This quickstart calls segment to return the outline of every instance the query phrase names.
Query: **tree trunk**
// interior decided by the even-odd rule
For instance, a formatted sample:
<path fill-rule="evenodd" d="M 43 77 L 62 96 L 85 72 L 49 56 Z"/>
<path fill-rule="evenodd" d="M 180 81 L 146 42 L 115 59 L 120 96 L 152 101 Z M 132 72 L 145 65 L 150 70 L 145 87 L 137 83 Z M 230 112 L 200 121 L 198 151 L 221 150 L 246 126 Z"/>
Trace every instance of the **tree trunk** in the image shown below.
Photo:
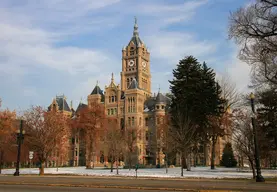
<path fill-rule="evenodd" d="M 183 158 L 183 153 L 181 151 L 180 155 L 180 159 L 181 163 L 180 161 L 181 165 L 181 176 L 183 176 L 183 161 L 184 163 Z"/>
<path fill-rule="evenodd" d="M 250 159 L 248 159 L 252 170 L 253 178 L 254 180 L 256 177 L 256 173 L 254 164 L 253 160 L 249 158 Z"/>
<path fill-rule="evenodd" d="M 182 167 L 183 169 L 187 169 L 187 164 L 186 159 L 185 155 L 186 156 L 183 152 L 182 158 L 181 156 Z"/>
<path fill-rule="evenodd" d="M 165 160 L 166 171 L 166 175 L 168 172 L 168 156 L 166 151 L 165 155 L 166 161 Z"/>
<path fill-rule="evenodd" d="M 3 152 L 4 151 L 0 150 L 0 175 L 2 173 L 2 169 L 3 159 Z"/>
<path fill-rule="evenodd" d="M 44 175 L 44 172 L 45 162 L 41 162 L 41 164 L 39 170 L 39 174 L 40 176 Z"/>
<path fill-rule="evenodd" d="M 132 157 L 130 153 L 129 155 L 129 164 L 128 162 L 129 166 L 129 172 L 131 169 Z"/>
<path fill-rule="evenodd" d="M 191 171 L 191 158 L 190 157 L 191 153 L 187 156 L 186 161 L 187 159 L 187 171 Z"/>
<path fill-rule="evenodd" d="M 119 161 L 117 157 L 116 164 L 116 174 L 118 175 L 119 174 L 119 170 L 118 165 L 119 167 Z"/>
<path fill-rule="evenodd" d="M 0 175 L 2 173 L 2 169 L 3 161 L 4 151 L 2 150 L 0 150 Z"/>
<path fill-rule="evenodd" d="M 93 151 L 93 145 L 92 140 L 90 140 L 89 145 L 88 154 L 88 158 L 86 164 L 87 164 L 86 167 L 87 169 L 91 169 L 92 168 L 91 161 L 92 163 L 92 159 L 93 153 L 92 155 Z"/>
<path fill-rule="evenodd" d="M 216 135 L 215 137 L 214 135 L 212 138 L 212 144 L 211 159 L 211 169 L 215 169 L 215 147 L 217 139 Z"/>
<path fill-rule="evenodd" d="M 111 161 L 111 172 L 113 172 L 113 170 L 114 158 L 112 156 Z"/>

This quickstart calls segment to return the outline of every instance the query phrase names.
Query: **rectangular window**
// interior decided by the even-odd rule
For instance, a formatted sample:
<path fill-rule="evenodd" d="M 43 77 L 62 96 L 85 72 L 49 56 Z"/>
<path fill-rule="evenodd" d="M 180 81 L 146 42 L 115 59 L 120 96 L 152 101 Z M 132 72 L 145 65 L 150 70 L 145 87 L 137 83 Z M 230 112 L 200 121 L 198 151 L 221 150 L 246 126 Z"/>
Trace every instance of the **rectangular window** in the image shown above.
<path fill-rule="evenodd" d="M 148 141 L 149 137 L 149 132 L 147 130 L 145 133 L 146 141 Z"/>
<path fill-rule="evenodd" d="M 148 123 L 148 118 L 145 118 L 145 126 L 149 126 L 148 125 L 149 121 Z"/>
<path fill-rule="evenodd" d="M 128 117 L 128 124 L 130 127 L 131 123 L 131 119 L 132 118 Z"/>
<path fill-rule="evenodd" d="M 133 116 L 132 118 L 132 126 L 136 125 L 135 124 L 135 120 Z"/>

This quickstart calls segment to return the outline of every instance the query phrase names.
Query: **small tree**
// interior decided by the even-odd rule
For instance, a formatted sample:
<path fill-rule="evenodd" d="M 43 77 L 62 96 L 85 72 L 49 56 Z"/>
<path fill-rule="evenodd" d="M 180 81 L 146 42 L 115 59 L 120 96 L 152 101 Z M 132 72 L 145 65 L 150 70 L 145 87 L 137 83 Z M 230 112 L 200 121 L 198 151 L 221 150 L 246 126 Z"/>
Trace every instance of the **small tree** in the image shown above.
<path fill-rule="evenodd" d="M 11 146 L 10 144 L 13 133 L 15 133 L 15 126 L 14 126 L 16 115 L 15 111 L 10 111 L 7 109 L 5 110 L 0 110 L 0 173 L 1 175 L 2 161 L 3 161 L 4 151 L 6 148 Z M 0 97 L 0 109 L 1 107 L 1 101 L 2 101 Z"/>
<path fill-rule="evenodd" d="M 82 109 L 81 109 L 78 115 L 75 126 L 76 126 L 84 130 L 85 134 L 86 148 L 86 167 L 88 168 L 92 168 L 95 166 L 90 163 L 93 162 L 94 164 L 94 155 L 93 155 L 95 148 L 95 144 L 96 146 L 99 137 L 105 132 L 104 130 L 106 121 L 104 107 L 100 104 L 96 102 L 94 102 L 89 106 Z"/>
<path fill-rule="evenodd" d="M 24 117 L 26 124 L 26 143 L 29 145 L 30 149 L 34 150 L 36 153 L 41 166 L 40 167 L 40 175 L 44 175 L 44 169 L 45 163 L 48 159 L 52 155 L 57 151 L 62 151 L 63 147 L 68 144 L 69 136 L 69 130 L 68 117 L 64 114 L 60 112 L 52 111 L 48 112 L 39 106 L 35 106 L 25 112 Z M 63 156 L 61 153 L 59 156 Z"/>
<path fill-rule="evenodd" d="M 117 119 L 109 119 L 108 121 L 107 128 L 107 132 L 105 135 L 105 143 L 108 149 L 110 157 L 111 157 L 111 172 L 113 172 L 113 166 L 114 162 L 116 162 L 116 166 L 117 174 L 119 174 L 118 166 L 120 157 L 123 152 L 124 145 L 123 138 L 124 140 L 123 134 L 121 130 L 118 122 Z"/>
<path fill-rule="evenodd" d="M 231 145 L 232 144 L 228 142 L 227 144 L 226 142 L 225 148 L 224 148 L 221 162 L 221 166 L 230 167 L 236 167 L 237 163 L 237 162 L 234 156 L 233 150 Z"/>
<path fill-rule="evenodd" d="M 128 166 L 129 166 L 129 170 L 131 170 L 132 165 L 133 161 L 132 158 L 137 149 L 136 143 L 138 138 L 139 132 L 140 134 L 140 129 L 137 127 L 128 127 L 124 130 L 123 137 L 124 137 L 123 141 L 126 147 L 125 148 L 127 156 Z"/>

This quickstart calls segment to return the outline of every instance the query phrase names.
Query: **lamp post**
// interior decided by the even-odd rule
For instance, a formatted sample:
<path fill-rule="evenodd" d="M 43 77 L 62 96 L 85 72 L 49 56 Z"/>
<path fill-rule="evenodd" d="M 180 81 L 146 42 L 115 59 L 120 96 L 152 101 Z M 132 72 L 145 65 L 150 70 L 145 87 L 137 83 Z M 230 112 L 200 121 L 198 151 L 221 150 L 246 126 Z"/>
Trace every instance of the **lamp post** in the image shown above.
<path fill-rule="evenodd" d="M 255 159 L 256 169 L 257 173 L 256 178 L 256 182 L 264 182 L 265 180 L 262 175 L 261 172 L 260 161 L 259 150 L 258 146 L 257 135 L 255 121 L 255 110 L 254 99 L 255 97 L 253 93 L 251 92 L 250 96 L 251 106 L 253 114 L 253 116 L 251 117 L 253 129 L 254 138 L 254 142 L 255 154 L 254 153 Z"/>
<path fill-rule="evenodd" d="M 16 170 L 14 174 L 14 176 L 19 176 L 19 170 L 20 162 L 21 148 L 21 144 L 23 143 L 25 131 L 23 129 L 23 121 L 21 118 L 20 123 L 20 128 L 21 129 L 17 130 L 17 140 L 18 148 L 17 159 Z"/>

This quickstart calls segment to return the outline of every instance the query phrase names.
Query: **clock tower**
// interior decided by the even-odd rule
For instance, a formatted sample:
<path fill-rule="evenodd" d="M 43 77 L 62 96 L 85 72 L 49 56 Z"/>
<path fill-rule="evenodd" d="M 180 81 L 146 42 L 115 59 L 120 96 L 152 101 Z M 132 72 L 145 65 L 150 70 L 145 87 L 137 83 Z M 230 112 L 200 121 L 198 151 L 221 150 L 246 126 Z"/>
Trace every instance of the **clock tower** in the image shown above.
<path fill-rule="evenodd" d="M 125 91 L 129 87 L 133 80 L 134 79 L 136 79 L 138 86 L 139 89 L 144 91 L 144 94 L 146 97 L 151 96 L 151 84 L 150 61 L 150 54 L 146 46 L 142 40 L 140 39 L 138 29 L 137 19 L 135 17 L 135 23 L 134 28 L 133 35 L 129 43 L 126 47 L 123 48 L 122 53 L 122 64 L 121 81 L 121 85 L 122 91 Z"/>

